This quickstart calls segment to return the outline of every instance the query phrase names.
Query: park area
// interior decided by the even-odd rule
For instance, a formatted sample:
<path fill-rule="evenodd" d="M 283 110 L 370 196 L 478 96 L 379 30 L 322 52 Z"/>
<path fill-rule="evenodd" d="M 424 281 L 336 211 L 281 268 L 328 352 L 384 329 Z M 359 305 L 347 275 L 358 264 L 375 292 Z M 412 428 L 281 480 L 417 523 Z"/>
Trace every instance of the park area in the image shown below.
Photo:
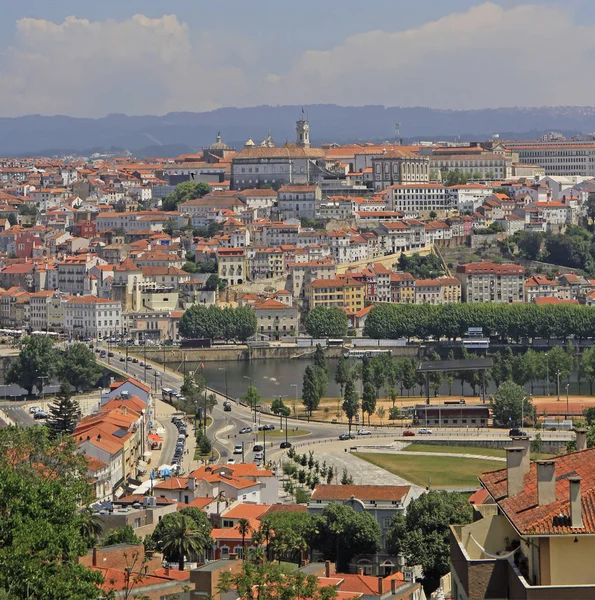
<path fill-rule="evenodd" d="M 407 480 L 416 485 L 433 488 L 452 488 L 469 489 L 478 487 L 478 475 L 485 472 L 505 468 L 505 463 L 501 461 L 485 459 L 444 456 L 434 456 L 403 454 L 395 453 L 389 454 L 388 453 L 357 453 L 357 457 Z M 455 448 L 448 447 L 449 452 Z"/>

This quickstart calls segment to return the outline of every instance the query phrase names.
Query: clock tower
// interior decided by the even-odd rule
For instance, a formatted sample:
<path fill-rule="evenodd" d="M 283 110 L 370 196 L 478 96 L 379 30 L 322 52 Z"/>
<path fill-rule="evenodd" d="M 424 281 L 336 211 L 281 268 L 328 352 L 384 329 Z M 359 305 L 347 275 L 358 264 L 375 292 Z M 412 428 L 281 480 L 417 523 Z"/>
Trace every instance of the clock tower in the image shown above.
<path fill-rule="evenodd" d="M 296 146 L 304 148 L 310 148 L 309 126 L 309 122 L 303 119 L 297 121 L 296 126 Z"/>

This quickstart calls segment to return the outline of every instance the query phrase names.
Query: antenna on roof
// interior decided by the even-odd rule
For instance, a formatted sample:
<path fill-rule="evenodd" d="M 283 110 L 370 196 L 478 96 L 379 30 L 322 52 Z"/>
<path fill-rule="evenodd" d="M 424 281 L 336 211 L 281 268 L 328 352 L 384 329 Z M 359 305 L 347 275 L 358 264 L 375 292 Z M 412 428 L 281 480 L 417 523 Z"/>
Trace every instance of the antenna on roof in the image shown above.
<path fill-rule="evenodd" d="M 400 130 L 401 124 L 402 123 L 399 122 L 395 123 L 395 145 L 402 145 L 402 140 L 400 136 Z"/>

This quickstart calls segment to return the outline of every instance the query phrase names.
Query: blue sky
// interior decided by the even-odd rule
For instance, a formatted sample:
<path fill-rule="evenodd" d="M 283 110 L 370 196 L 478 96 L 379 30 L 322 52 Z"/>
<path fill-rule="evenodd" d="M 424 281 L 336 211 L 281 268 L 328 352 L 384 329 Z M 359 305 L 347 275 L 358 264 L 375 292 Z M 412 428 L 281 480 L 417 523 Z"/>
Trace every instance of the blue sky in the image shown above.
<path fill-rule="evenodd" d="M 513 105 L 590 104 L 595 87 L 589 80 L 595 63 L 595 0 L 491 0 L 359 0 L 304 0 L 294 3 L 265 0 L 215 2 L 199 0 L 103 0 L 99 2 L 84 0 L 3 0 L 0 33 L 0 117 L 31 113 L 100 116 L 109 112 L 140 114 L 259 104 L 329 102 L 341 104 L 427 105 L 442 108 L 466 108 Z"/>

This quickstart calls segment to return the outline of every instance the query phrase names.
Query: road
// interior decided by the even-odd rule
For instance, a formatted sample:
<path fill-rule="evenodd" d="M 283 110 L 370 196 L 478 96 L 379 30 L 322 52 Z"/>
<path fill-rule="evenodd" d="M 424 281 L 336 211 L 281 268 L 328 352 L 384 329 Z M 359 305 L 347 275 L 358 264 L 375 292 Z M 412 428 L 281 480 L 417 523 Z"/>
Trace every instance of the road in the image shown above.
<path fill-rule="evenodd" d="M 253 424 L 272 424 L 278 430 L 286 423 L 280 424 L 280 418 L 262 413 L 255 413 L 247 407 L 232 403 L 232 411 L 223 411 L 225 396 L 215 390 L 209 390 L 215 393 L 218 401 L 211 414 L 213 423 L 209 429 L 215 449 L 224 463 L 232 455 L 234 445 L 243 442 L 245 447 L 244 460 L 248 462 L 254 459 L 253 447 L 255 443 L 263 444 L 267 432 L 256 432 L 242 435 L 238 433 L 240 429 Z M 166 438 L 161 456 L 161 463 L 169 462 L 173 454 L 178 433 L 170 420 L 171 406 L 161 401 L 161 388 L 170 388 L 179 391 L 183 381 L 182 375 L 154 363 L 149 370 L 138 362 L 127 361 L 125 354 L 113 349 L 114 357 L 97 358 L 100 363 L 121 373 L 145 382 L 153 388 L 155 399 L 152 418 L 160 421 L 166 430 Z M 287 421 L 289 429 L 301 428 L 310 432 L 306 435 L 288 438 L 301 452 L 325 441 L 337 440 L 338 453 L 355 445 L 387 445 L 395 441 L 411 441 L 411 438 L 402 437 L 403 428 L 370 428 L 372 435 L 338 443 L 338 435 L 347 431 L 346 424 L 318 423 L 307 423 L 290 417 Z M 432 440 L 459 440 L 464 439 L 485 440 L 508 439 L 508 430 L 433 428 Z M 28 412 L 28 407 L 36 402 L 0 402 L 0 409 L 17 424 L 30 427 L 35 422 Z M 277 459 L 283 453 L 278 447 L 283 438 L 266 439 L 267 459 Z M 541 432 L 542 440 L 556 440 L 565 441 L 574 437 L 570 432 Z M 532 438 L 536 431 L 527 431 Z"/>

